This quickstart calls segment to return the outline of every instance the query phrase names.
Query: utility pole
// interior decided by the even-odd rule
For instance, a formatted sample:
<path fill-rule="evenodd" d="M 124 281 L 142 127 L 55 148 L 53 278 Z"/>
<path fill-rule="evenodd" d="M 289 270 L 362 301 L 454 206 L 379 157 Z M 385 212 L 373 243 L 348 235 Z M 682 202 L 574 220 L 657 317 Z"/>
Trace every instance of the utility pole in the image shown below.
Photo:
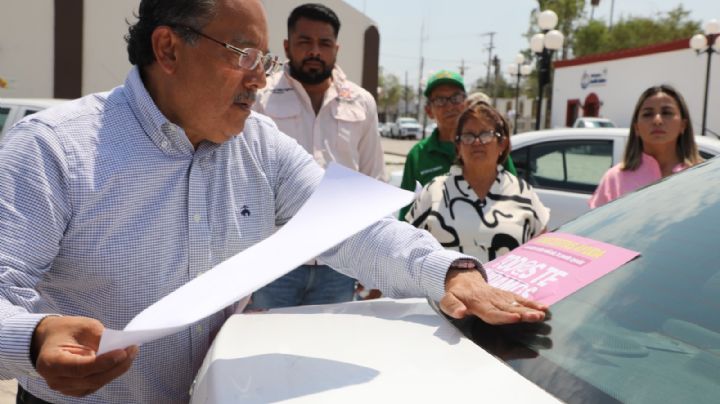
<path fill-rule="evenodd" d="M 465 72 L 466 68 L 464 59 L 461 59 L 461 64 L 459 67 L 459 72 L 462 77 L 464 77 Z"/>
<path fill-rule="evenodd" d="M 405 71 L 405 83 L 404 87 L 405 103 L 405 116 L 409 115 L 408 114 L 409 108 L 409 94 L 408 77 L 408 73 L 409 72 Z"/>
<path fill-rule="evenodd" d="M 482 36 L 489 36 L 490 38 L 489 43 L 487 47 L 488 54 L 487 73 L 485 85 L 485 92 L 488 93 L 490 88 L 490 77 L 492 62 L 492 51 L 494 48 L 494 36 L 497 32 L 487 32 L 479 35 Z"/>
<path fill-rule="evenodd" d="M 611 30 L 613 26 L 613 22 L 614 6 L 614 0 L 612 0 L 611 3 L 610 15 L 609 22 L 609 30 Z"/>
<path fill-rule="evenodd" d="M 417 103 L 416 116 L 418 120 L 420 120 L 421 104 L 423 100 L 422 93 L 423 90 L 422 85 L 423 72 L 424 64 L 423 50 L 424 46 L 424 42 L 427 38 L 424 33 L 424 19 L 421 24 L 420 43 L 420 54 L 419 73 L 418 80 Z"/>
<path fill-rule="evenodd" d="M 492 101 L 494 107 L 497 107 L 497 102 L 496 100 L 497 96 L 498 80 L 499 82 L 500 73 L 501 65 L 500 67 L 501 61 L 496 54 L 493 58 L 494 73 L 494 77 L 491 97 Z"/>

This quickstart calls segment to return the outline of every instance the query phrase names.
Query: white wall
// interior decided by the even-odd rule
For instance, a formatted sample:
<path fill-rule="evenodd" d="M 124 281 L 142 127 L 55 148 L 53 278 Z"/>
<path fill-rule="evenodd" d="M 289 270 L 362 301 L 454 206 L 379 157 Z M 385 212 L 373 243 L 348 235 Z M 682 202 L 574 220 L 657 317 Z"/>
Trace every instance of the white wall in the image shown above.
<path fill-rule="evenodd" d="M 324 4 L 337 14 L 341 24 L 338 40 L 340 46 L 337 63 L 351 80 L 359 85 L 362 83 L 362 74 L 364 47 L 364 39 L 365 31 L 369 26 L 376 25 L 373 21 L 356 9 L 341 0 L 322 0 L 317 2 Z M 263 0 L 268 16 L 269 43 L 270 51 L 285 60 L 284 55 L 283 40 L 287 38 L 287 19 L 292 9 L 309 1 L 306 0 Z"/>
<path fill-rule="evenodd" d="M 9 82 L 8 88 L 0 88 L 0 97 L 20 97 L 49 98 L 53 96 L 54 44 L 53 38 L 54 20 L 54 9 L 52 0 L 3 0 L 0 9 L 0 77 Z"/>
<path fill-rule="evenodd" d="M 690 113 L 695 133 L 700 134 L 701 127 L 705 77 L 707 58 L 705 54 L 698 56 L 690 48 L 673 51 L 574 66 L 556 68 L 553 88 L 552 127 L 564 126 L 568 99 L 578 99 L 583 103 L 588 95 L 593 91 L 598 96 L 602 104 L 599 112 L 600 116 L 610 118 L 619 126 L 625 127 L 629 126 L 634 106 L 640 94 L 648 87 L 659 84 L 671 84 L 685 97 Z M 710 80 L 710 91 L 708 101 L 707 127 L 720 134 L 720 115 L 712 113 L 720 108 L 720 57 L 714 54 Z M 584 73 L 599 73 L 606 71 L 607 82 L 603 85 L 581 89 L 581 80 Z"/>
<path fill-rule="evenodd" d="M 134 17 L 139 5 L 139 0 L 117 0 L 107 1 L 85 0 L 84 8 L 83 73 L 82 94 L 88 94 L 101 91 L 106 91 L 123 83 L 131 66 L 128 60 L 124 37 L 128 32 L 128 26 L 126 20 L 132 24 L 138 20 Z"/>

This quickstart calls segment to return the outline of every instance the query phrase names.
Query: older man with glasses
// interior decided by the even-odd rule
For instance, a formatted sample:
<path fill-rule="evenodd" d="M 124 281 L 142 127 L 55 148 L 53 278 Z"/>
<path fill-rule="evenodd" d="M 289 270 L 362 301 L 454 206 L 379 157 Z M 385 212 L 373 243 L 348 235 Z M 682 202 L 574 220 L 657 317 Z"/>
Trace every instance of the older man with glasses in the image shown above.
<path fill-rule="evenodd" d="M 15 126 L 0 147 L 0 361 L 0 379 L 16 378 L 19 382 L 18 402 L 25 403 L 172 403 L 188 401 L 192 382 L 217 331 L 236 308 L 234 304 L 168 337 L 143 345 L 96 354 L 104 327 L 121 329 L 143 309 L 230 257 L 258 243 L 289 221 L 314 191 L 324 171 L 300 145 L 279 131 L 271 119 L 251 111 L 255 95 L 278 65 L 267 54 L 268 38 L 266 16 L 260 0 L 141 0 L 136 24 L 131 26 L 127 38 L 131 70 L 124 84 L 106 93 L 93 94 L 25 118 Z M 393 296 L 427 296 L 439 302 L 445 313 L 457 317 L 474 314 L 493 324 L 543 320 L 545 307 L 488 286 L 477 261 L 457 252 L 445 251 L 430 235 L 387 217 L 322 256 L 329 264 Z"/>
<path fill-rule="evenodd" d="M 409 152 L 405 162 L 401 188 L 412 191 L 416 190 L 416 182 L 423 186 L 439 175 L 447 174 L 456 157 L 455 141 L 458 119 L 468 104 L 467 96 L 463 77 L 455 71 L 441 70 L 432 75 L 428 80 L 424 93 L 427 100 L 425 110 L 428 116 L 436 121 L 437 125 L 431 136 L 418 142 Z M 399 219 L 404 220 L 410 208 L 410 204 L 399 211 Z M 511 174 L 516 174 L 512 160 L 508 158 L 506 167 Z M 481 98 L 481 102 L 486 102 Z"/>

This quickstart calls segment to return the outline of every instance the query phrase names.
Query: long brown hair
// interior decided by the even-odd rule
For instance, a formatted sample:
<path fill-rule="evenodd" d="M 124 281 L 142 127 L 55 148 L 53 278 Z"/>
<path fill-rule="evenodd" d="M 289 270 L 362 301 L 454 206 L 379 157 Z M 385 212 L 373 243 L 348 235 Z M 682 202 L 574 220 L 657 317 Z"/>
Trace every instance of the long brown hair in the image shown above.
<path fill-rule="evenodd" d="M 509 125 L 505 119 L 494 107 L 483 101 L 476 101 L 466 108 L 459 117 L 455 140 L 456 148 L 460 142 L 460 136 L 467 121 L 472 118 L 477 119 L 484 117 L 494 124 L 494 131 L 501 135 L 501 140 L 505 140 L 507 145 L 499 157 L 497 163 L 501 165 L 505 163 L 511 150 Z M 455 164 L 463 166 L 463 163 L 458 152 Z"/>
<path fill-rule="evenodd" d="M 647 89 L 643 92 L 638 100 L 633 113 L 629 135 L 625 148 L 622 169 L 624 171 L 634 171 L 640 166 L 643 149 L 643 143 L 636 131 L 636 126 L 642 105 L 647 99 L 660 93 L 667 94 L 675 100 L 681 113 L 681 117 L 685 123 L 685 129 L 677 139 L 676 146 L 676 155 L 679 161 L 688 166 L 693 166 L 703 160 L 698 151 L 694 138 L 694 134 L 687 106 L 684 99 L 680 93 L 675 90 L 672 86 L 663 84 L 663 85 L 654 86 Z"/>

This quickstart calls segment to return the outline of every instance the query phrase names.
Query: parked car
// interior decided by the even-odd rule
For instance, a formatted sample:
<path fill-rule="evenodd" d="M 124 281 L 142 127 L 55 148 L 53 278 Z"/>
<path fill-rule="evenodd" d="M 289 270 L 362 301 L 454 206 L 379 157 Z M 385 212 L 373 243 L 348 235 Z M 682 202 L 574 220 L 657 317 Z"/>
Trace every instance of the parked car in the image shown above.
<path fill-rule="evenodd" d="M 552 229 L 572 219 L 589 210 L 588 200 L 605 172 L 611 167 L 621 161 L 629 131 L 625 128 L 583 129 L 570 128 L 528 132 L 512 136 L 512 157 L 519 175 L 534 187 L 542 202 L 551 209 L 551 218 L 548 228 Z M 701 136 L 695 136 L 702 157 L 708 159 L 720 153 L 720 143 L 717 139 Z"/>
<path fill-rule="evenodd" d="M 593 403 L 716 403 L 720 394 L 720 315 L 720 269 L 715 241 L 720 222 L 720 187 L 711 185 L 720 183 L 720 159 L 714 159 L 597 208 L 559 229 L 563 231 L 640 252 L 640 256 L 551 306 L 552 318 L 537 327 L 489 326 L 474 318 L 445 322 L 446 317 L 435 314 L 423 300 L 383 300 L 271 310 L 267 312 L 232 316 L 216 337 L 194 382 L 192 403 L 276 402 L 349 403 L 386 402 Z"/>
<path fill-rule="evenodd" d="M 573 125 L 574 128 L 613 128 L 617 126 L 610 120 L 606 118 L 588 117 L 581 117 L 577 118 Z"/>
<path fill-rule="evenodd" d="M 415 118 L 407 117 L 400 117 L 391 125 L 390 130 L 390 137 L 396 138 L 409 139 L 422 139 L 422 127 Z"/>
<path fill-rule="evenodd" d="M 62 99 L 28 99 L 0 98 L 0 140 L 15 123 L 26 116 L 47 108 L 61 103 L 67 101 Z"/>
<path fill-rule="evenodd" d="M 390 123 L 382 122 L 381 121 L 378 125 L 378 129 L 380 136 L 385 137 L 389 137 L 390 135 Z"/>
<path fill-rule="evenodd" d="M 427 125 L 424 132 L 425 133 L 424 137 L 426 138 L 431 136 L 433 132 L 437 127 L 437 123 L 436 122 L 432 122 Z"/>

